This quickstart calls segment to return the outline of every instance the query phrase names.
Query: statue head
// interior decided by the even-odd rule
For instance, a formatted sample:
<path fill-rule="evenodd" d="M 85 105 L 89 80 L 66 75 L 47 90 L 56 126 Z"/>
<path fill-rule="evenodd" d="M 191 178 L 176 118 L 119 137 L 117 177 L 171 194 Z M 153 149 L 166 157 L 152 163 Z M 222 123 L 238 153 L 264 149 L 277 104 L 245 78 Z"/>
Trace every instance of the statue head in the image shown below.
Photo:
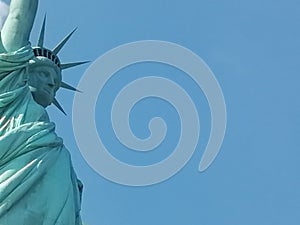
<path fill-rule="evenodd" d="M 50 60 L 44 57 L 39 56 L 29 61 L 29 78 L 28 83 L 34 99 L 36 102 L 44 107 L 46 107 L 52 104 L 55 98 L 56 93 L 61 86 L 62 78 L 61 71 L 59 67 L 54 63 Z"/>
<path fill-rule="evenodd" d="M 33 48 L 33 52 L 35 56 L 32 60 L 29 61 L 29 71 L 28 83 L 33 97 L 36 102 L 45 108 L 53 103 L 57 107 L 65 114 L 63 109 L 58 102 L 55 97 L 56 93 L 60 87 L 75 91 L 77 91 L 77 89 L 67 84 L 62 81 L 62 70 L 86 63 L 87 62 L 81 62 L 62 64 L 61 63 L 57 55 L 62 48 L 72 35 L 76 29 L 74 30 L 59 43 L 54 49 L 55 50 L 50 50 L 44 47 L 44 42 L 45 26 L 46 18 L 45 16 L 38 43 L 38 46 Z"/>

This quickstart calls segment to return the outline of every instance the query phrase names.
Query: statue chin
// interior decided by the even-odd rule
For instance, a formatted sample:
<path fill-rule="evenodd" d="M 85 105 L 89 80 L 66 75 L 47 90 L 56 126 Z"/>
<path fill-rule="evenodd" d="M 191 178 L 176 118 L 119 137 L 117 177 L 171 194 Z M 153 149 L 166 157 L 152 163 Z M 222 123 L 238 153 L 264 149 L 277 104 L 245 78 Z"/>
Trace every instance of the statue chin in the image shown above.
<path fill-rule="evenodd" d="M 50 96 L 45 93 L 46 92 L 40 93 L 40 91 L 39 90 L 35 88 L 30 86 L 31 93 L 35 102 L 39 104 L 40 105 L 45 108 L 51 104 L 52 103 L 51 98 Z"/>

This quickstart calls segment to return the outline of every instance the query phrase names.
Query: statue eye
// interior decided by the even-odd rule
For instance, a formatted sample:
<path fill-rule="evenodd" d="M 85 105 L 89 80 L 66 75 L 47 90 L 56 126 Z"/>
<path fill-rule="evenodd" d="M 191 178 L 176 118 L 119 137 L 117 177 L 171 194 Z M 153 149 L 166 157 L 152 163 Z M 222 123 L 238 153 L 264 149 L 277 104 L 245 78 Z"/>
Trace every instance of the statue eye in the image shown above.
<path fill-rule="evenodd" d="M 46 78 L 50 75 L 49 74 L 45 72 L 41 72 L 38 74 L 42 77 Z"/>

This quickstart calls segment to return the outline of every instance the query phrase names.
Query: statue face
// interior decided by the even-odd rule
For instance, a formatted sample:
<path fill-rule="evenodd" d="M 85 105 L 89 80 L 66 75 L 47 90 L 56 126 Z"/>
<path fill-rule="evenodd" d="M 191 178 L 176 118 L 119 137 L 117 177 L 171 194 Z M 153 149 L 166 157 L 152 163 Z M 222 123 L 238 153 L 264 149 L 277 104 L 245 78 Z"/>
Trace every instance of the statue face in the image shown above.
<path fill-rule="evenodd" d="M 29 66 L 29 86 L 32 93 L 33 97 L 36 102 L 44 107 L 46 107 L 51 104 L 55 96 L 56 92 L 59 88 L 62 80 L 61 73 L 58 73 L 52 66 L 44 65 L 32 65 L 34 66 Z"/>

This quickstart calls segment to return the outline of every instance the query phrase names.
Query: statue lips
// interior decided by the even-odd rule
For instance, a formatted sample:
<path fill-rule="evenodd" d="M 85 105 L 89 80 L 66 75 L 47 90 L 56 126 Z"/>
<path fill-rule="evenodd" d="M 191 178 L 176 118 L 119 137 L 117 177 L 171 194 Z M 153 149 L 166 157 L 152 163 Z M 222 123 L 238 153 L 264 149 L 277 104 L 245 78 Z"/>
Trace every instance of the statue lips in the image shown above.
<path fill-rule="evenodd" d="M 51 103 L 53 99 L 53 92 L 51 88 L 45 88 L 44 87 L 43 92 L 46 94 L 47 98 L 51 99 Z"/>
<path fill-rule="evenodd" d="M 42 90 L 49 95 L 51 95 L 51 90 L 46 88 Z"/>

